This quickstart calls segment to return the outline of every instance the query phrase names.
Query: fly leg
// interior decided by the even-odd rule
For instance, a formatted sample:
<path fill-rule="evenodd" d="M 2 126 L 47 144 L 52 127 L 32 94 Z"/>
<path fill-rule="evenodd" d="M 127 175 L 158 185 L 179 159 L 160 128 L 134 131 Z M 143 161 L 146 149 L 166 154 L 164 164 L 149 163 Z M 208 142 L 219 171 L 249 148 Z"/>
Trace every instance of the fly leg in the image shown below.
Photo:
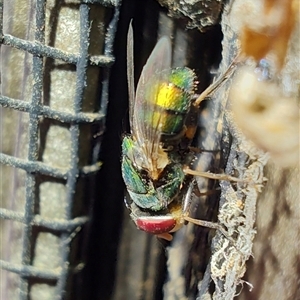
<path fill-rule="evenodd" d="M 236 68 L 237 64 L 237 60 L 236 59 L 232 61 L 232 62 L 227 69 L 224 74 L 220 75 L 220 77 L 213 83 L 204 90 L 197 98 L 193 104 L 195 107 L 199 107 L 200 103 L 206 98 L 212 94 L 218 87 L 232 75 Z"/>
<path fill-rule="evenodd" d="M 187 174 L 195 176 L 199 176 L 211 179 L 219 180 L 223 180 L 237 182 L 244 182 L 247 180 L 238 178 L 225 174 L 218 174 L 207 172 L 193 170 L 186 166 L 186 167 L 183 168 L 183 171 Z"/>
<path fill-rule="evenodd" d="M 199 154 L 204 152 L 209 153 L 217 153 L 221 151 L 219 150 L 207 150 L 196 147 L 190 146 L 187 148 L 192 152 L 196 154 Z"/>
<path fill-rule="evenodd" d="M 223 234 L 233 245 L 235 242 L 227 233 L 223 227 L 219 224 L 214 222 L 202 220 L 197 219 L 189 217 L 190 216 L 183 216 L 183 219 L 186 221 L 196 225 L 217 230 Z"/>
<path fill-rule="evenodd" d="M 235 243 L 234 239 L 230 236 L 228 234 L 225 228 L 220 224 L 215 222 L 198 219 L 190 217 L 189 214 L 191 204 L 191 200 L 189 202 L 185 208 L 182 217 L 182 219 L 195 225 L 196 225 L 212 229 L 217 230 L 233 245 L 235 245 Z M 200 172 L 192 170 L 188 167 L 184 167 L 183 169 L 185 173 L 192 175 L 201 176 L 212 179 L 226 180 L 242 182 L 246 182 L 244 180 L 225 174 L 216 174 L 205 172 Z M 200 190 L 195 191 L 195 189 L 193 189 L 193 193 L 198 197 L 203 196 L 207 196 L 216 192 L 219 188 L 216 189 L 204 192 L 200 192 Z M 191 198 L 189 193 L 192 189 L 189 189 L 189 191 L 186 196 L 186 200 Z"/>

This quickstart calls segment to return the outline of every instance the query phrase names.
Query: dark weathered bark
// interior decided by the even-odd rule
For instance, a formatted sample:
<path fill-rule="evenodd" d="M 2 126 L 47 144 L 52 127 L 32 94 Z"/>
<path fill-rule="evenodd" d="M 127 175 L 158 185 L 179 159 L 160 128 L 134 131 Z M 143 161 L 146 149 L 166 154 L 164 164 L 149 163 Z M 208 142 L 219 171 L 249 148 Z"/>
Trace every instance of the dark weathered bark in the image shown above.
<path fill-rule="evenodd" d="M 269 160 L 269 154 L 259 149 L 260 144 L 251 141 L 251 136 L 245 137 L 235 120 L 236 111 L 232 106 L 229 94 L 241 72 L 241 65 L 250 63 L 245 60 L 237 69 L 234 80 L 230 79 L 214 94 L 203 121 L 206 135 L 199 143 L 200 147 L 207 150 L 221 149 L 221 160 L 210 160 L 204 154 L 197 164 L 201 170 L 212 170 L 211 167 L 218 165 L 217 173 L 223 169 L 228 173 L 245 180 L 239 183 L 227 181 L 220 182 L 221 192 L 218 221 L 227 231 L 226 236 L 218 231 L 212 241 L 211 252 L 207 249 L 210 238 L 206 229 L 188 225 L 176 234 L 170 246 L 166 248 L 167 258 L 167 275 L 164 287 L 163 299 L 231 299 L 239 294 L 238 299 L 296 299 L 299 295 L 299 286 L 297 286 L 297 272 L 299 272 L 299 215 L 300 211 L 299 198 L 299 169 L 293 165 L 286 168 L 277 166 L 276 159 L 288 161 L 286 152 L 277 155 L 275 160 Z M 218 73 L 222 74 L 239 52 L 240 37 L 246 16 L 242 14 L 241 7 L 249 5 L 251 9 L 256 9 L 264 3 L 260 1 L 245 2 L 236 0 L 225 7 L 222 18 L 223 45 L 222 60 Z M 298 96 L 299 85 L 290 83 L 299 80 L 299 66 L 296 61 L 299 57 L 298 23 L 297 22 L 291 39 L 286 62 L 276 84 L 283 90 L 289 90 L 288 96 L 294 99 Z M 208 202 L 203 207 L 203 200 L 192 194 L 193 202 L 197 203 L 198 211 L 190 211 L 198 217 L 213 220 L 214 214 L 209 211 L 216 209 L 216 195 L 209 198 Z M 290 156 L 297 158 L 298 148 L 292 148 L 299 140 L 299 131 L 294 130 L 285 134 L 291 135 L 292 152 Z M 153 299 L 155 286 L 146 285 L 150 290 L 139 289 L 138 298 Z M 197 178 L 198 188 L 214 186 L 203 178 Z M 246 86 L 246 90 L 240 90 L 240 95 L 251 92 L 256 93 L 256 87 Z M 294 114 L 292 119 L 284 120 L 295 126 L 299 126 L 299 120 Z M 147 271 L 149 266 L 145 265 L 145 256 L 141 261 Z M 276 149 L 266 149 L 274 156 Z M 247 127 L 247 115 L 243 116 Z M 282 143 L 280 134 L 277 143 Z M 212 285 L 211 279 L 216 284 L 214 289 Z M 149 251 L 149 258 L 153 257 Z M 262 128 L 262 134 L 266 131 Z M 299 164 L 296 158 L 295 164 Z M 140 286 L 145 286 L 140 282 Z"/>

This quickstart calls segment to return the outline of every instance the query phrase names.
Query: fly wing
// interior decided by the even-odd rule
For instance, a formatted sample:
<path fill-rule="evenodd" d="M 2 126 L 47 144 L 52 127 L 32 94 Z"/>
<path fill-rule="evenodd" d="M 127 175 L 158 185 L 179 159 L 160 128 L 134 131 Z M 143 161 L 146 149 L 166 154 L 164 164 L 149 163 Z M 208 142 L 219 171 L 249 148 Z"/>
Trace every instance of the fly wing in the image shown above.
<path fill-rule="evenodd" d="M 132 132 L 141 148 L 145 157 L 148 160 L 149 168 L 156 170 L 158 167 L 158 158 L 160 155 L 162 150 L 160 146 L 161 132 L 159 129 L 159 116 L 161 116 L 158 106 L 155 106 L 157 99 L 161 83 L 168 82 L 171 63 L 171 44 L 169 38 L 163 36 L 158 42 L 155 47 L 143 68 L 138 84 L 137 88 L 132 121 Z"/>
<path fill-rule="evenodd" d="M 130 123 L 130 127 L 133 128 L 133 120 L 132 122 L 133 117 L 134 103 L 135 99 L 134 78 L 134 66 L 133 49 L 134 43 L 133 39 L 133 35 L 132 20 L 129 25 L 129 28 L 127 38 L 127 78 L 128 82 L 129 102 L 129 109 Z"/>

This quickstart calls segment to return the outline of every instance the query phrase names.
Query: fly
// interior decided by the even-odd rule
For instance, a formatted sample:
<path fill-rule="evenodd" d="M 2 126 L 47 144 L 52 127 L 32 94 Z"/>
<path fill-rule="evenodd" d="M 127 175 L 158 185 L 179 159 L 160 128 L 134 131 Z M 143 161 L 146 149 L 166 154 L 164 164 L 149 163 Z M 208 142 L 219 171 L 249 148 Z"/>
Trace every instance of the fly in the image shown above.
<path fill-rule="evenodd" d="M 169 240 L 173 237 L 169 233 L 178 230 L 186 220 L 200 225 L 216 228 L 217 224 L 190 218 L 186 213 L 184 208 L 186 199 L 185 195 L 192 177 L 196 175 L 220 179 L 220 175 L 193 171 L 188 168 L 193 158 L 193 153 L 189 147 L 195 133 L 197 124 L 197 111 L 200 103 L 220 85 L 232 72 L 232 64 L 228 69 L 226 73 L 204 91 L 197 99 L 194 92 L 196 77 L 195 73 L 187 67 L 177 68 L 171 68 L 171 43 L 167 37 L 162 37 L 156 45 L 144 66 L 135 92 L 134 86 L 133 63 L 133 30 L 130 24 L 127 41 L 127 71 L 129 95 L 129 111 L 131 134 L 124 136 L 122 143 L 122 174 L 129 196 L 126 201 L 131 213 L 131 217 L 139 229 Z"/>

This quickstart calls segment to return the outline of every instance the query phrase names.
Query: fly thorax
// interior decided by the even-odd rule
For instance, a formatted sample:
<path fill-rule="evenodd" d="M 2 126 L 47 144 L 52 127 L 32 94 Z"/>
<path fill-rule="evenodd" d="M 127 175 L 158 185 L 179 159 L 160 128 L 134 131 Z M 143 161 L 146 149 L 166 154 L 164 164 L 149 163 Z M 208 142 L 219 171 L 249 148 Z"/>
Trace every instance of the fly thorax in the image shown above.
<path fill-rule="evenodd" d="M 165 168 L 169 163 L 169 160 L 168 155 L 164 150 L 161 145 L 162 144 L 153 144 L 149 141 L 145 141 L 145 142 L 141 147 L 142 151 L 145 155 L 144 156 L 145 158 L 142 165 L 143 169 L 147 170 L 150 178 L 154 180 L 158 179 Z"/>
<path fill-rule="evenodd" d="M 143 150 L 139 144 L 133 138 L 129 136 L 125 136 L 122 143 L 122 155 L 127 157 L 135 167 L 135 168 L 140 169 L 145 169 L 145 164 L 147 164 L 147 158 Z"/>
<path fill-rule="evenodd" d="M 168 154 L 164 150 L 160 144 L 152 144 L 151 141 L 146 141 L 142 144 L 140 144 L 132 138 L 126 135 L 123 140 L 122 147 L 122 154 L 128 158 L 132 163 L 137 170 L 143 171 L 148 173 L 148 176 L 154 180 L 158 179 L 165 168 L 169 163 Z"/>

